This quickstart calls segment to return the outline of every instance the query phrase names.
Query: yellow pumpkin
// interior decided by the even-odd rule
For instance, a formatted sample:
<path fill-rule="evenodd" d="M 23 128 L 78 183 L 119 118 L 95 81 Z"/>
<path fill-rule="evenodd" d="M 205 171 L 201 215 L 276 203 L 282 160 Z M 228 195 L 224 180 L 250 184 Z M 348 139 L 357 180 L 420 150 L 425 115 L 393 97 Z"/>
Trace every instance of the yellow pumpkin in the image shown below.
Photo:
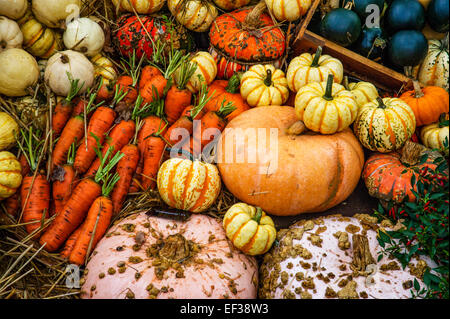
<path fill-rule="evenodd" d="M 362 82 L 353 83 L 349 83 L 348 87 L 351 92 L 354 96 L 358 105 L 359 109 L 360 108 L 367 103 L 375 99 L 379 96 L 377 88 L 372 83 L 368 82 L 360 81 Z"/>
<path fill-rule="evenodd" d="M 299 0 L 301 1 L 293 0 L 265 0 L 268 9 L 274 16 L 278 21 L 293 21 L 297 20 L 306 14 L 311 5 L 312 0 Z"/>
<path fill-rule="evenodd" d="M 52 56 L 53 54 L 62 49 L 62 40 L 60 34 L 40 22 L 35 18 L 29 9 L 24 16 L 18 22 L 23 35 L 23 48 L 35 56 L 46 59 Z"/>
<path fill-rule="evenodd" d="M 203 85 L 208 85 L 213 82 L 217 74 L 217 65 L 213 57 L 207 52 L 203 51 L 198 51 L 190 60 L 190 62 L 196 64 L 197 68 L 191 77 L 186 85 L 187 89 L 194 93 L 198 92 Z"/>
<path fill-rule="evenodd" d="M 276 230 L 273 221 L 261 208 L 248 205 L 244 203 L 237 203 L 228 209 L 224 216 L 223 225 L 227 236 L 236 248 L 249 255 L 258 255 L 266 253 L 271 247 L 276 237 Z"/>
<path fill-rule="evenodd" d="M 216 6 L 222 9 L 229 11 L 239 8 L 240 8 L 249 4 L 251 0 L 213 0 Z"/>
<path fill-rule="evenodd" d="M 259 106 L 282 105 L 289 99 L 289 91 L 285 73 L 281 70 L 276 68 L 272 65 L 268 64 L 264 65 L 259 64 L 250 67 L 243 75 L 241 81 L 241 86 L 240 91 L 242 96 L 251 107 Z"/>
<path fill-rule="evenodd" d="M 138 14 L 149 14 L 157 12 L 163 7 L 166 1 L 164 0 L 131 0 L 133 1 L 125 0 L 112 0 L 112 2 L 116 8 L 121 11 L 125 11 L 129 12 L 134 13 L 134 9 Z"/>
<path fill-rule="evenodd" d="M 14 194 L 21 184 L 22 181 L 21 168 L 20 162 L 17 159 L 14 154 L 6 151 L 1 151 L 0 154 L 0 200 L 8 198 Z"/>
<path fill-rule="evenodd" d="M 7 149 L 15 145 L 16 141 L 15 134 L 19 134 L 19 127 L 16 121 L 8 114 L 4 112 L 0 112 L 0 151 Z"/>
<path fill-rule="evenodd" d="M 378 98 L 364 105 L 360 110 L 354 124 L 354 133 L 365 147 L 371 150 L 384 153 L 394 151 L 399 149 L 410 139 L 416 128 L 416 119 L 413 111 L 407 103 L 398 98 L 384 98 L 378 97 Z"/>
<path fill-rule="evenodd" d="M 195 32 L 204 32 L 208 30 L 213 21 L 218 15 L 218 11 L 216 7 L 211 3 L 207 1 L 201 0 L 167 0 L 167 5 L 170 11 L 177 21 L 188 29 Z"/>
<path fill-rule="evenodd" d="M 91 62 L 93 63 L 94 67 L 94 77 L 98 77 L 99 76 L 103 77 L 103 80 L 110 81 L 115 81 L 117 78 L 117 72 L 112 61 L 100 53 L 91 58 Z"/>
<path fill-rule="evenodd" d="M 449 136 L 448 113 L 442 113 L 439 122 L 428 125 L 423 127 L 420 135 L 422 143 L 427 147 L 433 149 L 437 149 L 445 153 L 447 157 L 449 154 L 449 147 L 448 149 L 449 141 Z"/>
<path fill-rule="evenodd" d="M 293 92 L 297 92 L 300 88 L 309 83 L 326 81 L 329 74 L 334 75 L 334 82 L 341 83 L 343 79 L 343 65 L 339 60 L 328 55 L 322 55 L 322 48 L 319 46 L 314 56 L 309 53 L 304 53 L 299 56 L 292 59 L 288 67 L 286 75 L 289 87 Z"/>
<path fill-rule="evenodd" d="M 221 186 L 221 181 L 218 170 L 214 165 L 197 161 L 192 161 L 185 159 L 173 158 L 164 162 L 159 169 L 157 177 L 157 186 L 162 199 L 171 207 L 197 213 L 207 210 L 215 201 L 220 192 Z"/>
<path fill-rule="evenodd" d="M 350 126 L 356 118 L 358 111 L 358 106 L 354 96 L 350 91 L 345 90 L 344 86 L 333 82 L 333 75 L 329 74 L 327 82 L 315 82 L 307 84 L 298 91 L 295 98 L 295 110 L 298 117 L 305 125 L 310 130 L 324 134 L 333 134 L 344 130 Z"/>

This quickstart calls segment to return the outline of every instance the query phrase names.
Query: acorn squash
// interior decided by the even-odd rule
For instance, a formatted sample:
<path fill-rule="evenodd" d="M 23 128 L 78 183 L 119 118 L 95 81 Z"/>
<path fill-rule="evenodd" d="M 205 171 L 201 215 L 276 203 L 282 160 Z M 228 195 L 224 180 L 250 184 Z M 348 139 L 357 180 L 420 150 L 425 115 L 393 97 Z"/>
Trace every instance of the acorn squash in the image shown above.
<path fill-rule="evenodd" d="M 429 5 L 426 14 L 426 19 L 428 23 L 433 30 L 437 32 L 444 33 L 449 31 L 449 0 L 432 0 Z"/>
<path fill-rule="evenodd" d="M 374 5 L 378 6 L 380 15 L 382 12 L 386 1 L 382 0 L 344 0 L 343 3 L 342 7 L 346 6 L 349 2 L 352 2 L 353 4 L 352 10 L 357 13 L 364 25 L 366 17 L 372 13 L 369 9 L 367 13 L 366 11 L 366 7 L 370 5 Z"/>
<path fill-rule="evenodd" d="M 387 26 L 387 30 L 392 33 L 402 30 L 422 30 L 425 24 L 425 12 L 424 8 L 418 1 L 414 0 L 394 0 L 390 6 L 386 15 L 385 20 Z"/>
<path fill-rule="evenodd" d="M 359 53 L 365 57 L 375 61 L 379 61 L 383 58 L 387 44 L 387 39 L 384 30 L 380 28 L 371 28 L 363 27 L 361 35 L 356 45 L 356 49 Z"/>
<path fill-rule="evenodd" d="M 395 33 L 388 44 L 388 52 L 389 60 L 396 65 L 404 67 L 405 66 L 414 66 L 420 64 L 426 56 L 428 48 L 428 44 L 426 39 L 422 33 L 418 31 L 412 30 L 403 30 Z"/>
<path fill-rule="evenodd" d="M 326 38 L 341 45 L 341 46 L 346 47 L 356 42 L 361 32 L 361 21 L 357 14 L 353 11 L 342 8 L 338 8 L 331 11 L 325 15 L 321 22 L 320 30 L 322 35 Z"/>

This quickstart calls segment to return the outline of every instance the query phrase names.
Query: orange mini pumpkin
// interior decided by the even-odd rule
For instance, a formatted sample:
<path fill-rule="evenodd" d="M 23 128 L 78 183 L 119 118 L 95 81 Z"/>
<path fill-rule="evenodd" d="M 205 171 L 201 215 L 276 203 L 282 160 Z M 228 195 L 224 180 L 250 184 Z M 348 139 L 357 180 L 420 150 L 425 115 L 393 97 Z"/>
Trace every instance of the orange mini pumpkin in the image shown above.
<path fill-rule="evenodd" d="M 416 126 L 421 126 L 430 124 L 438 121 L 440 114 L 449 112 L 449 94 L 445 89 L 435 86 L 428 86 L 421 89 L 420 85 L 417 81 L 413 81 L 414 89 L 403 93 L 400 98 L 408 104 L 414 112 L 416 119 Z"/>

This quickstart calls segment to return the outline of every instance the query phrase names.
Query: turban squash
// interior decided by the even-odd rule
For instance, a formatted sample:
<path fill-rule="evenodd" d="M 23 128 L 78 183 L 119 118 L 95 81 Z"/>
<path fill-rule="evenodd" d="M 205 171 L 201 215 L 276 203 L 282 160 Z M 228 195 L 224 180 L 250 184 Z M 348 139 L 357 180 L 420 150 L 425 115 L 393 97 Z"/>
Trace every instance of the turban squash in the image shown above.
<path fill-rule="evenodd" d="M 340 203 L 352 193 L 358 182 L 364 163 L 364 156 L 362 148 L 350 129 L 331 135 L 322 135 L 311 132 L 302 133 L 301 124 L 298 130 L 293 130 L 293 125 L 299 123 L 294 108 L 287 106 L 270 106 L 266 107 L 253 108 L 241 114 L 229 122 L 218 144 L 218 167 L 227 189 L 243 202 L 260 207 L 267 213 L 280 216 L 295 215 L 308 212 L 322 212 Z M 280 185 L 284 188 L 280 192 Z"/>
<path fill-rule="evenodd" d="M 285 36 L 282 30 L 278 27 L 274 26 L 272 19 L 268 14 L 262 12 L 266 9 L 264 1 L 252 8 L 242 8 L 222 15 L 216 18 L 210 30 L 210 53 L 216 60 L 218 67 L 218 79 L 224 78 L 229 79 L 236 71 L 246 71 L 251 65 L 260 64 L 272 64 L 279 69 L 281 62 L 285 52 Z"/>
<path fill-rule="evenodd" d="M 1 151 L 0 154 L 0 201 L 11 196 L 16 193 L 17 190 L 20 186 L 22 181 L 21 168 L 21 164 L 13 154 L 9 152 L 5 151 Z"/>

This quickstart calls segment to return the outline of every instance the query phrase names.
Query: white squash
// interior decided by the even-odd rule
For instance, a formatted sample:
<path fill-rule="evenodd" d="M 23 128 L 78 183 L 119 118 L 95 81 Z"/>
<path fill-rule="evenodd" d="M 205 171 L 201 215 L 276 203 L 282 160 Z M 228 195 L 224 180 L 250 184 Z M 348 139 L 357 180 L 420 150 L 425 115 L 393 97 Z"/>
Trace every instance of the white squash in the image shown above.
<path fill-rule="evenodd" d="M 177 21 L 188 29 L 192 31 L 199 32 L 203 32 L 209 30 L 211 24 L 218 14 L 217 8 L 212 4 L 206 1 L 202 0 L 168 0 L 167 4 L 170 11 Z"/>
<path fill-rule="evenodd" d="M 94 66 L 84 55 L 78 52 L 70 50 L 55 53 L 48 61 L 44 76 L 44 78 L 46 83 L 56 95 L 63 96 L 67 96 L 70 90 L 70 83 L 68 75 L 69 72 L 73 79 L 80 79 L 79 85 L 83 85 L 78 94 L 84 93 L 87 89 L 91 87 L 94 81 Z"/>
<path fill-rule="evenodd" d="M 197 67 L 194 73 L 189 80 L 186 86 L 190 91 L 194 93 L 198 92 L 203 84 L 208 85 L 213 82 L 217 74 L 217 65 L 213 57 L 207 52 L 203 51 L 198 51 L 190 60 L 190 62 L 196 64 Z"/>
<path fill-rule="evenodd" d="M 120 11 L 124 11 L 134 13 L 134 9 L 138 14 L 149 14 L 158 12 L 165 4 L 166 0 L 135 0 L 131 1 L 127 0 L 112 0 L 112 2 L 116 8 Z"/>
<path fill-rule="evenodd" d="M 23 36 L 19 26 L 16 22 L 4 16 L 0 16 L 0 52 L 6 49 L 13 48 L 21 48 L 23 40 Z"/>
<path fill-rule="evenodd" d="M 67 17 L 78 18 L 81 10 L 81 0 L 32 0 L 32 9 L 35 16 L 39 21 L 43 23 L 49 27 L 56 28 L 63 26 Z"/>
<path fill-rule="evenodd" d="M 25 13 L 28 7 L 28 1 L 26 0 L 0 0 L 0 15 L 2 15 L 14 20 L 20 19 Z"/>
<path fill-rule="evenodd" d="M 312 0 L 265 0 L 268 9 L 274 16 L 278 21 L 293 21 L 297 20 L 306 14 L 311 5 Z"/>
<path fill-rule="evenodd" d="M 19 134 L 19 126 L 15 120 L 6 112 L 0 112 L 0 151 L 2 151 L 10 148 L 16 144 L 16 134 Z"/>
<path fill-rule="evenodd" d="M 25 96 L 27 93 L 27 89 L 35 85 L 39 77 L 39 69 L 36 61 L 34 57 L 24 50 L 16 48 L 11 48 L 0 53 L 0 94 L 3 94 L 7 96 Z"/>
<path fill-rule="evenodd" d="M 63 36 L 63 40 L 65 45 L 69 50 L 73 50 L 81 52 L 88 56 L 92 57 L 101 52 L 103 48 L 105 41 L 105 36 L 103 31 L 99 24 L 88 18 L 80 18 L 76 19 L 68 24 Z"/>

